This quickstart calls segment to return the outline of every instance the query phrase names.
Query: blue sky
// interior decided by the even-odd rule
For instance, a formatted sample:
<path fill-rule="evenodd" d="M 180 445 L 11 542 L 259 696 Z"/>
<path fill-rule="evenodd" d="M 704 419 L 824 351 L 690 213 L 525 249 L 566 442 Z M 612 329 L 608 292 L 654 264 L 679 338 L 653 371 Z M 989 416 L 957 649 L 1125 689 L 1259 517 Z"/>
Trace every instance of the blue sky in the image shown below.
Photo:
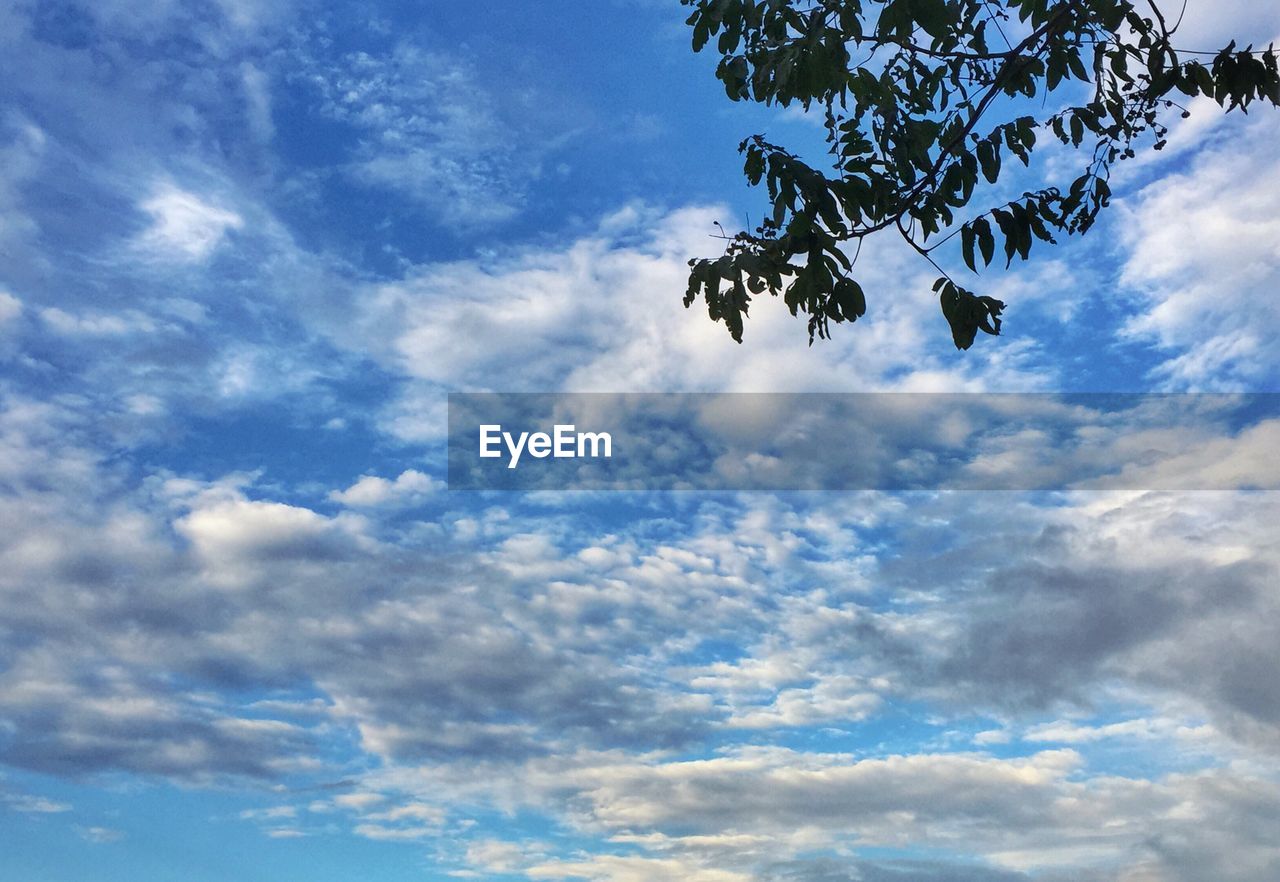
<path fill-rule="evenodd" d="M 1280 114 L 1231 115 L 1195 103 L 1165 149 L 1122 170 L 1116 204 L 1094 233 L 971 285 L 1010 304 L 1004 334 L 957 353 L 929 288 L 933 269 L 888 243 L 868 243 L 861 260 L 869 315 L 815 347 L 779 303 L 756 303 L 743 346 L 681 301 L 687 259 L 714 253 L 714 222 L 737 228 L 763 208 L 741 179 L 736 143 L 757 130 L 798 145 L 818 144 L 822 130 L 801 113 L 728 104 L 708 58 L 691 55 L 681 7 L 667 0 L 530 3 L 102 0 L 0 6 L 0 877 L 27 880 L 599 880 L 603 882 L 923 882 L 1271 880 L 1280 874 L 1274 819 L 1280 815 L 1280 555 L 1274 493 L 1071 489 L 1030 493 L 457 493 L 444 488 L 445 395 L 458 391 L 555 392 L 1278 392 L 1280 322 Z M 1161 446 L 1179 469 L 1217 484 L 1271 463 L 1278 425 L 1265 414 L 1244 428 L 1198 411 L 1175 429 L 1076 437 L 1113 455 Z M 1250 2 L 1190 2 L 1182 38 L 1198 49 L 1280 35 L 1280 12 Z M 1001 448 L 1004 468 L 1045 459 L 1044 438 L 1024 433 Z M 1045 170 L 1071 169 L 1069 156 L 1048 151 Z"/>

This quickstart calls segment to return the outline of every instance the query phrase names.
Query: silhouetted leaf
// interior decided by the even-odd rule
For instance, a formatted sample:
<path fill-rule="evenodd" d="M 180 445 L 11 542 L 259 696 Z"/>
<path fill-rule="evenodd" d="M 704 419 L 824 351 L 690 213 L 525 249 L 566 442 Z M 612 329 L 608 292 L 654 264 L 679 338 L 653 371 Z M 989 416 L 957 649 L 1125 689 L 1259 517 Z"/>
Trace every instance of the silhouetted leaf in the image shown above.
<path fill-rule="evenodd" d="M 796 102 L 823 120 L 831 166 L 825 171 L 758 134 L 742 141 L 744 175 L 752 185 L 763 183 L 769 200 L 761 227 L 732 236 L 723 258 L 692 262 L 685 304 L 703 298 L 710 316 L 740 342 L 750 297 L 767 291 L 782 296 L 792 314 L 806 314 L 810 340 L 827 337 L 832 322 L 852 321 L 865 313 L 866 301 L 849 254 L 867 238 L 894 230 L 935 263 L 955 258 L 938 249 L 959 226 L 958 257 L 974 272 L 993 263 L 998 229 L 1007 268 L 1015 256 L 1028 260 L 1034 242 L 1056 243 L 1057 233 L 1084 234 L 1110 201 L 1110 168 L 1145 144 L 1160 150 L 1167 141 L 1166 115 L 1187 115 L 1169 94 L 1207 94 L 1224 108 L 1247 111 L 1258 100 L 1280 105 L 1280 65 L 1272 48 L 1258 53 L 1231 43 L 1209 59 L 1180 60 L 1163 23 L 1178 16 L 1143 15 L 1124 0 L 683 0 L 696 52 L 713 45 L 720 56 L 716 71 L 730 100 L 786 105 Z M 1065 188 L 1053 181 L 1006 202 L 991 190 L 1008 180 L 1008 153 L 1029 167 L 1040 129 L 1052 132 L 1058 143 L 1082 149 L 1084 170 Z M 954 287 L 939 289 L 957 346 L 970 347 L 978 330 L 997 334 L 1004 304 Z M 1028 115 L 1029 97 L 1042 97 L 1070 79 L 1091 83 L 1079 105 L 1044 106 L 1041 117 Z M 987 31 L 999 29 L 1002 38 L 989 41 Z"/>

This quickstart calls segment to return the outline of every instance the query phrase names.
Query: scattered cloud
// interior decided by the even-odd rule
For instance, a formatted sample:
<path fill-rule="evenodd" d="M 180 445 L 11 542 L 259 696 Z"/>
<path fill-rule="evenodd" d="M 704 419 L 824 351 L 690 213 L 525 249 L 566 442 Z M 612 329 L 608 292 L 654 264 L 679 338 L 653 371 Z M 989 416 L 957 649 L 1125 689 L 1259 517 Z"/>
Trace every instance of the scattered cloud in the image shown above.
<path fill-rule="evenodd" d="M 120 315 L 99 313 L 95 314 L 75 315 L 56 307 L 49 307 L 41 311 L 40 316 L 44 323 L 55 333 L 68 336 L 99 336 L 103 337 L 122 336 L 138 333 L 145 333 L 155 330 L 156 325 L 150 317 L 136 310 L 130 310 Z"/>
<path fill-rule="evenodd" d="M 1118 230 L 1126 253 L 1120 280 L 1141 296 L 1143 311 L 1127 323 L 1128 334 L 1153 340 L 1169 354 L 1155 374 L 1173 388 L 1201 390 L 1217 388 L 1235 389 L 1264 387 L 1278 375 L 1270 344 L 1280 326 L 1280 312 L 1270 294 L 1280 282 L 1280 221 L 1280 204 L 1275 196 L 1280 180 L 1280 165 L 1263 145 L 1273 143 L 1280 128 L 1270 115 L 1235 127 L 1231 138 L 1192 157 L 1188 169 L 1159 177 L 1120 207 L 1123 218 Z"/>
<path fill-rule="evenodd" d="M 183 262 L 198 262 L 207 259 L 228 233 L 243 228 L 244 220 L 238 213 L 203 199 L 196 194 L 183 190 L 172 184 L 166 183 L 158 186 L 152 194 L 140 203 L 140 208 L 151 217 L 151 224 L 134 242 L 138 249 L 159 259 Z"/>
<path fill-rule="evenodd" d="M 268 74 L 251 62 L 247 61 L 241 63 L 240 69 L 245 105 L 245 117 L 250 130 L 256 138 L 263 142 L 269 142 L 274 135 L 275 129 L 272 114 L 271 81 Z"/>
<path fill-rule="evenodd" d="M 4 793 L 0 798 L 8 807 L 16 811 L 28 814 L 58 814 L 72 811 L 72 806 L 66 803 L 56 801 L 43 797 L 25 794 Z"/>
<path fill-rule="evenodd" d="M 441 489 L 444 483 L 411 468 L 403 472 L 394 480 L 368 475 L 363 476 L 346 490 L 331 492 L 329 499 L 350 507 L 375 507 L 397 502 L 412 502 Z"/>
<path fill-rule="evenodd" d="M 121 831 L 103 826 L 90 826 L 88 827 L 77 827 L 76 830 L 82 839 L 93 844 L 108 844 L 118 842 L 124 839 L 126 835 Z"/>

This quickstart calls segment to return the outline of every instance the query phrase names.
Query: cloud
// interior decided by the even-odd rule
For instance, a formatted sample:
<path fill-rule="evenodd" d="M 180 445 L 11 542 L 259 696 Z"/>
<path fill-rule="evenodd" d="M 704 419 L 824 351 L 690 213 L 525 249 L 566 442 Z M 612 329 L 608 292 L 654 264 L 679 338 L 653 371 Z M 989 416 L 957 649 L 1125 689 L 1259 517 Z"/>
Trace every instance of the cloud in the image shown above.
<path fill-rule="evenodd" d="M 326 518 L 308 509 L 275 502 L 230 499 L 198 503 L 192 511 L 175 522 L 175 529 L 192 543 L 197 553 L 215 567 L 236 561 L 287 558 L 312 559 L 345 556 L 357 538 L 358 522 Z"/>
<path fill-rule="evenodd" d="M 1274 381 L 1278 371 L 1268 343 L 1280 329 L 1280 311 L 1270 294 L 1280 283 L 1280 200 L 1280 168 L 1264 145 L 1274 142 L 1280 127 L 1272 114 L 1230 128 L 1229 135 L 1193 156 L 1188 169 L 1157 178 L 1120 207 L 1119 238 L 1126 252 L 1120 280 L 1141 297 L 1142 312 L 1127 323 L 1127 334 L 1152 340 L 1169 352 L 1155 374 L 1176 389 L 1260 388 Z"/>
<path fill-rule="evenodd" d="M 824 722 L 850 723 L 865 719 L 878 709 L 882 701 L 880 695 L 855 678 L 834 676 L 818 679 L 811 685 L 779 690 L 767 706 L 752 706 L 739 709 L 727 722 L 730 727 L 751 728 L 768 728 L 778 726 L 801 726 Z"/>
<path fill-rule="evenodd" d="M 403 472 L 393 481 L 375 476 L 365 475 L 346 490 L 330 492 L 329 499 L 350 507 L 375 507 L 401 501 L 410 502 L 437 491 L 442 487 L 442 482 L 411 468 Z"/>
<path fill-rule="evenodd" d="M 365 838 L 377 841 L 416 841 L 436 836 L 440 833 L 438 828 L 422 826 L 390 827 L 374 824 L 358 824 L 353 829 L 356 834 Z"/>
<path fill-rule="evenodd" d="M 10 359 L 18 353 L 18 340 L 22 325 L 22 318 L 24 311 L 23 304 L 18 298 L 7 292 L 0 290 L 0 359 Z"/>
<path fill-rule="evenodd" d="M 817 828 L 884 845 L 913 841 L 921 845 L 932 838 L 925 828 L 951 818 L 983 819 L 996 824 L 1007 814 L 1006 822 L 1021 825 L 1032 815 L 1050 809 L 1044 789 L 1080 766 L 1080 757 L 1070 751 L 1047 751 L 1015 762 L 960 755 L 916 755 L 847 762 L 838 757 L 806 756 L 779 749 L 747 750 L 737 756 L 653 766 L 636 765 L 602 769 L 587 775 L 591 781 L 584 795 L 591 802 L 594 818 L 610 827 L 628 829 L 677 829 L 705 832 L 727 829 L 770 833 Z"/>
<path fill-rule="evenodd" d="M 587 565 L 570 555 L 567 570 L 550 544 L 540 550 L 516 543 L 486 559 L 451 560 L 386 544 L 368 534 L 373 527 L 352 513 L 329 518 L 301 505 L 246 498 L 243 478 L 214 484 L 172 478 L 131 493 L 75 446 L 81 434 L 47 427 L 54 414 L 37 408 L 9 413 L 9 426 L 27 421 L 41 429 L 13 435 L 6 463 L 40 480 L 25 495 L 3 499 L 6 509 L 26 512 L 0 549 L 13 581 L 5 583 L 10 634 L 28 634 L 21 644 L 10 643 L 0 715 L 23 734 L 5 744 L 6 761 L 31 768 L 95 771 L 116 768 L 182 777 L 279 774 L 285 757 L 306 760 L 316 716 L 311 708 L 296 724 L 262 714 L 288 714 L 288 707 L 251 709 L 197 697 L 196 686 L 219 691 L 270 682 L 283 689 L 319 689 L 329 699 L 324 716 L 352 728 L 367 752 L 393 757 L 542 754 L 567 738 L 618 744 L 685 743 L 702 728 L 707 705 L 699 698 L 668 693 L 643 668 L 644 647 L 632 642 L 656 624 L 639 617 L 636 627 L 599 646 L 595 639 L 615 604 L 629 602 L 629 595 L 573 598 L 537 581 L 539 568 L 554 566 L 568 579 L 582 580 Z M 455 586 L 475 583 L 526 586 L 510 596 L 456 593 Z M 559 638 L 576 627 L 558 617 L 577 609 L 586 628 L 570 641 Z M 180 675 L 176 681 L 154 680 L 147 672 L 162 668 Z M 611 653 L 634 657 L 632 667 L 618 667 Z M 31 586 L 40 586 L 37 604 L 26 598 Z"/>
<path fill-rule="evenodd" d="M 1146 691 L 1150 702 L 1177 701 L 1191 717 L 1207 714 L 1226 735 L 1263 750 L 1275 741 L 1278 704 L 1263 670 L 1277 661 L 1266 623 L 1276 621 L 1275 598 L 1267 588 L 1279 565 L 1259 531 L 1274 515 L 1269 494 L 1131 494 L 1082 494 L 1077 504 L 1054 510 L 1014 506 L 1001 512 L 996 501 L 966 515 L 963 493 L 940 506 L 938 527 L 913 526 L 900 536 L 902 558 L 882 562 L 873 578 L 887 591 L 891 586 L 899 600 L 889 609 L 870 603 L 796 605 L 774 640 L 801 659 L 842 659 L 837 672 L 890 682 L 897 689 L 975 710 L 1023 713 L 1063 706 L 1089 710 L 1118 682 Z"/>
<path fill-rule="evenodd" d="M 642 878 L 646 872 L 725 873 L 751 878 L 854 882 L 908 878 L 1002 882 L 1028 878 L 1124 880 L 1148 877 L 1186 882 L 1207 878 L 1261 880 L 1280 863 L 1280 854 L 1267 830 L 1280 797 L 1275 781 L 1224 768 L 1149 780 L 1089 773 L 1076 751 L 1045 751 L 1022 757 L 923 753 L 866 758 L 744 746 L 704 760 L 634 760 L 608 755 L 549 758 L 527 765 L 512 789 L 522 803 L 570 805 L 568 820 L 577 832 L 607 837 L 607 844 L 590 851 L 534 857 L 515 847 L 468 854 L 470 868 L 482 872 L 517 872 L 528 877 Z M 450 788 L 468 775 L 436 769 L 396 773 L 400 786 Z M 892 859 L 884 855 L 904 852 L 930 856 Z M 1231 818 L 1231 827 L 1222 827 L 1212 818 Z"/>
<path fill-rule="evenodd" d="M 245 104 L 245 116 L 251 132 L 258 139 L 263 142 L 271 141 L 275 131 L 272 115 L 271 83 L 268 75 L 261 69 L 249 61 L 241 62 L 240 70 Z"/>
<path fill-rule="evenodd" d="M 437 439 L 443 431 L 443 391 L 853 391 L 891 388 L 912 391 L 1037 388 L 1046 382 L 1029 350 L 988 347 L 957 369 L 942 345 L 948 338 L 922 268 L 894 249 L 862 258 L 867 289 L 902 292 L 879 299 L 866 319 L 823 346 L 809 349 L 803 332 L 781 303 L 763 295 L 752 312 L 748 345 L 739 346 L 697 309 L 684 310 L 678 298 L 687 281 L 687 258 L 702 249 L 719 211 L 701 206 L 664 212 L 634 204 L 603 219 L 596 231 L 552 249 L 504 251 L 491 257 L 417 266 L 402 279 L 366 286 L 342 317 L 315 315 L 316 329 L 344 348 L 363 353 L 410 383 L 383 415 L 383 427 L 403 440 Z"/>
<path fill-rule="evenodd" d="M 22 314 L 22 305 L 21 301 L 8 292 L 0 291 L 0 328 L 15 320 Z"/>
<path fill-rule="evenodd" d="M 548 862 L 534 865 L 524 870 L 524 875 L 531 879 L 584 879 L 603 882 L 750 882 L 752 876 L 734 871 L 698 866 L 690 861 L 636 856 L 595 855 L 586 860 Z"/>
<path fill-rule="evenodd" d="M 11 111 L 0 122 L 0 247 L 13 248 L 28 241 L 38 230 L 38 225 L 23 205 L 22 190 L 40 171 L 48 140 L 44 131 L 25 117 Z"/>
<path fill-rule="evenodd" d="M 194 263 L 206 260 L 230 232 L 244 227 L 244 219 L 237 213 L 169 183 L 164 183 L 157 186 L 152 194 L 140 203 L 140 208 L 151 217 L 151 224 L 135 241 L 135 247 L 160 259 L 188 263 Z"/>
<path fill-rule="evenodd" d="M 1032 727 L 1022 734 L 1023 740 L 1034 742 L 1052 742 L 1068 744 L 1080 744 L 1116 738 L 1152 739 L 1174 737 L 1192 739 L 1200 737 L 1212 737 L 1216 734 L 1210 726 L 1191 727 L 1174 720 L 1162 719 L 1134 719 L 1094 726 L 1082 725 L 1068 721 L 1057 721 Z"/>
<path fill-rule="evenodd" d="M 86 841 L 95 844 L 108 844 L 118 842 L 124 839 L 125 835 L 122 831 L 102 826 L 91 826 L 87 827 L 77 827 L 76 831 L 79 836 Z"/>
<path fill-rule="evenodd" d="M 768 868 L 761 876 L 769 882 L 904 882 L 909 879 L 913 882 L 1027 882 L 1030 878 L 1027 874 L 987 866 L 945 861 L 904 860 L 875 861 L 856 859 L 833 859 L 827 858 L 778 863 Z M 1041 874 L 1039 878 L 1051 878 L 1050 874 Z"/>
<path fill-rule="evenodd" d="M 92 313 L 75 315 L 55 306 L 41 310 L 40 316 L 44 323 L 56 333 L 67 336 L 110 337 L 152 332 L 157 328 L 154 321 L 148 316 L 136 310 L 129 310 L 123 314 Z"/>
<path fill-rule="evenodd" d="M 243 819 L 275 820 L 285 818 L 292 818 L 296 816 L 297 810 L 291 806 L 276 806 L 270 808 L 245 810 L 240 813 L 240 817 Z"/>
<path fill-rule="evenodd" d="M 58 814 L 72 811 L 72 805 L 37 796 L 25 794 L 4 793 L 0 795 L 0 800 L 16 811 L 28 814 Z"/>
<path fill-rule="evenodd" d="M 307 749 L 307 733 L 290 725 L 236 717 L 149 682 L 144 672 L 92 651 L 51 653 L 48 647 L 23 653 L 0 678 L 6 695 L 0 703 L 0 714 L 17 732 L 3 750 L 6 763 L 53 774 L 76 776 L 111 770 L 123 770 L 190 781 L 206 781 L 222 776 L 273 777 Z"/>

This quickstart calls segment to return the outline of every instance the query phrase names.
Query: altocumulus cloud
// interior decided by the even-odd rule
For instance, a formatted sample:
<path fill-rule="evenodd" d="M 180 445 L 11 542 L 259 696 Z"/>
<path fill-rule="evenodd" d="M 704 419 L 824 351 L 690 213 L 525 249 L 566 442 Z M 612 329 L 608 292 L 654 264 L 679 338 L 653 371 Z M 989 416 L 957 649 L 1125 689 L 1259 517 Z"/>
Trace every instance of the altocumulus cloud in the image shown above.
<path fill-rule="evenodd" d="M 1082 494 L 1057 500 L 895 496 L 697 501 L 654 536 L 645 517 L 600 533 L 578 523 L 572 506 L 477 510 L 464 555 L 424 528 L 444 512 L 334 514 L 271 499 L 246 475 L 212 483 L 161 475 L 134 490 L 93 452 L 65 411 L 12 402 L 5 426 L 12 463 L 59 462 L 8 500 L 28 512 L 5 541 L 7 620 L 26 637 L 7 640 L 3 712 L 14 733 L 4 748 L 7 763 L 55 772 L 131 771 L 190 779 L 313 776 L 327 764 L 319 740 L 344 731 L 351 758 L 378 757 L 385 768 L 360 775 L 371 799 L 348 806 L 354 833 L 381 841 L 430 839 L 457 817 L 496 806 L 525 807 L 618 841 L 589 859 L 551 853 L 519 865 L 528 876 L 579 875 L 605 879 L 678 872 L 762 877 L 829 872 L 830 849 L 929 843 L 997 879 L 1016 873 L 1087 867 L 1101 876 L 1144 871 L 1178 879 L 1188 851 L 1221 878 L 1258 879 L 1276 858 L 1259 821 L 1272 811 L 1276 704 L 1259 672 L 1274 665 L 1274 552 L 1262 538 L 1272 503 L 1267 495 Z M 939 737 L 970 720 L 974 706 L 1028 728 L 1029 748 L 1004 756 L 968 751 L 838 753 L 740 744 L 682 760 L 677 753 L 742 732 L 851 730 L 900 702 L 928 702 L 942 718 L 923 724 Z M 1087 715 L 1134 699 L 1171 720 L 1213 720 L 1197 769 L 1152 780 L 1090 771 L 1089 740 L 1044 750 L 1054 731 L 1030 727 L 1063 712 Z M 233 697 L 249 684 L 299 696 L 318 690 L 323 702 L 250 703 Z M 720 662 L 700 657 L 698 647 L 732 641 L 736 653 Z M 285 829 L 306 832 L 316 814 L 304 803 Z M 868 879 L 891 869 L 849 864 Z"/>

